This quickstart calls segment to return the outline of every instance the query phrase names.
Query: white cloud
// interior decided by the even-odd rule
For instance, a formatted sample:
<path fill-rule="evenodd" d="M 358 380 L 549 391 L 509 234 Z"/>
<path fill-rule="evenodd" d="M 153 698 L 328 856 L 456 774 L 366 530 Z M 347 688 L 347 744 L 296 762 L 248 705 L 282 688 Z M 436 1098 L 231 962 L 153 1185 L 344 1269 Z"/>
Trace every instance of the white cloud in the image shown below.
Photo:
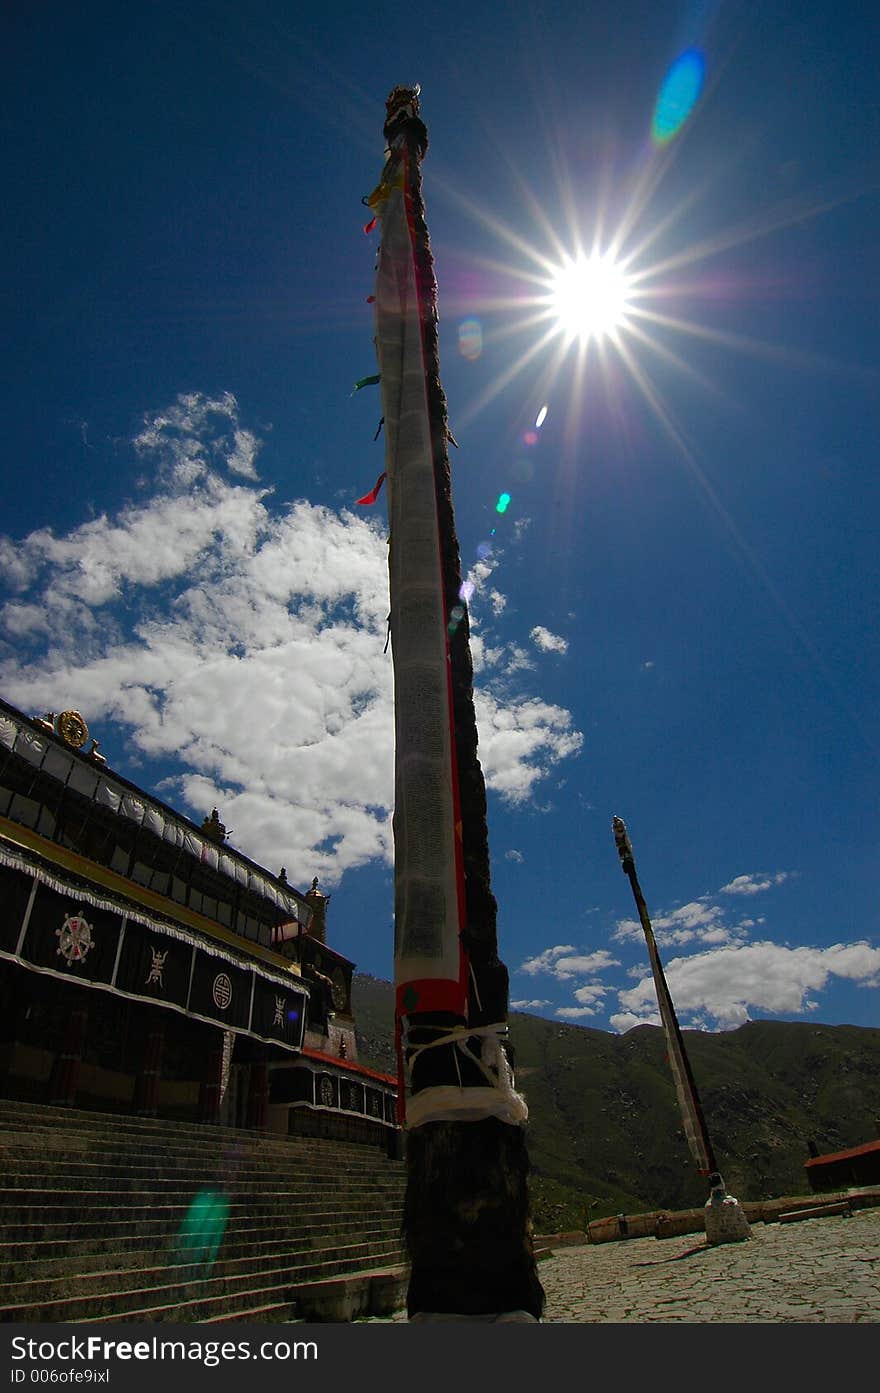
<path fill-rule="evenodd" d="M 586 1007 L 561 1007 L 556 1009 L 555 1015 L 560 1018 L 573 1020 L 578 1019 L 595 1016 L 598 1011 L 592 1007 L 584 1006 Z"/>
<path fill-rule="evenodd" d="M 493 587 L 488 593 L 488 597 L 493 613 L 496 617 L 500 616 L 506 608 L 507 604 L 507 598 Z"/>
<path fill-rule="evenodd" d="M 479 755 L 488 788 L 512 805 L 523 804 L 531 798 L 537 785 L 555 765 L 564 759 L 576 756 L 582 748 L 583 736 L 573 729 L 570 712 L 535 697 L 522 696 L 506 700 L 489 689 L 475 689 L 475 703 L 479 732 Z"/>
<path fill-rule="evenodd" d="M 575 990 L 574 995 L 575 1000 L 583 1006 L 592 1006 L 602 1001 L 608 992 L 608 987 L 600 983 L 588 983 Z"/>
<path fill-rule="evenodd" d="M 200 393 L 180 394 L 173 405 L 163 412 L 145 416 L 143 429 L 132 442 L 138 452 L 158 461 L 161 469 L 181 482 L 192 482 L 218 463 L 235 473 L 253 480 L 257 478 L 255 461 L 260 445 L 257 437 L 240 425 L 238 402 L 232 393 L 226 392 L 217 398 L 209 398 Z"/>
<path fill-rule="evenodd" d="M 714 895 L 704 895 L 673 910 L 653 916 L 651 922 L 659 945 L 678 947 L 691 943 L 706 945 L 719 945 L 740 943 L 747 938 L 750 929 L 763 922 L 763 918 L 741 917 L 733 921 L 727 919 L 728 911 L 714 901 Z M 782 872 L 771 877 L 739 876 L 717 893 L 748 894 L 780 884 L 789 878 L 789 873 Z M 643 942 L 643 931 L 639 920 L 626 918 L 616 921 L 612 936 L 617 942 Z M 754 885 L 754 890 L 745 887 Z"/>
<path fill-rule="evenodd" d="M 565 653 L 568 649 L 568 641 L 560 636 L 554 634 L 545 627 L 539 625 L 531 628 L 530 637 L 535 644 L 542 652 L 552 652 Z"/>
<path fill-rule="evenodd" d="M 515 862 L 520 864 L 524 862 L 524 857 L 522 852 L 517 849 L 512 848 L 504 853 L 504 859 Z"/>
<path fill-rule="evenodd" d="M 574 945 L 557 945 L 546 949 L 540 954 L 523 962 L 518 970 L 532 975 L 536 975 L 541 972 L 553 972 L 555 963 L 559 957 L 571 954 L 576 951 Z"/>
<path fill-rule="evenodd" d="M 0 646 L 0 690 L 26 711 L 78 707 L 100 736 L 102 748 L 122 774 L 132 774 L 135 756 L 156 760 L 166 776 L 164 797 L 200 818 L 215 805 L 234 832 L 233 844 L 270 868 L 285 864 L 292 884 L 307 884 L 315 874 L 332 886 L 346 869 L 374 859 L 390 861 L 393 766 L 392 664 L 384 650 L 388 607 L 387 541 L 379 524 L 302 501 L 271 510 L 269 495 L 253 482 L 259 441 L 240 424 L 237 404 L 230 393 L 212 399 L 190 393 L 145 421 L 134 445 L 144 465 L 156 465 L 138 501 L 57 535 L 43 528 L 15 543 L 0 537 L 8 602 L 0 617 L 8 640 Z M 529 693 L 509 697 L 476 689 L 481 760 L 488 787 L 509 803 L 524 804 L 557 763 L 580 752 L 582 741 L 568 712 Z"/>
<path fill-rule="evenodd" d="M 578 954 L 572 945 L 562 945 L 549 948 L 522 963 L 517 970 L 532 975 L 546 973 L 561 981 L 569 980 L 573 977 L 586 975 L 620 965 L 619 961 L 604 949 L 588 954 Z"/>
<path fill-rule="evenodd" d="M 822 990 L 833 975 L 870 987 L 880 986 L 880 950 L 866 943 L 838 944 L 826 948 L 788 947 L 769 942 L 732 945 L 670 961 L 665 967 L 665 975 L 679 1018 L 702 1011 L 717 1029 L 732 1029 L 750 1020 L 750 1008 L 771 1014 L 801 1014 L 816 1007 L 808 993 Z M 620 1030 L 620 1019 L 641 1023 L 656 1020 L 656 998 L 653 979 L 646 975 L 635 987 L 618 993 L 624 1016 L 611 1017 L 613 1027 Z"/>
<path fill-rule="evenodd" d="M 510 1009 L 514 1010 L 523 1011 L 540 1010 L 547 1007 L 551 1004 L 549 1000 L 543 999 L 524 999 L 509 1002 Z"/>
<path fill-rule="evenodd" d="M 735 895 L 753 895 L 771 888 L 776 885 L 784 883 L 790 876 L 790 872 L 779 872 L 771 875 L 747 874 L 739 875 L 721 888 L 720 893 Z"/>

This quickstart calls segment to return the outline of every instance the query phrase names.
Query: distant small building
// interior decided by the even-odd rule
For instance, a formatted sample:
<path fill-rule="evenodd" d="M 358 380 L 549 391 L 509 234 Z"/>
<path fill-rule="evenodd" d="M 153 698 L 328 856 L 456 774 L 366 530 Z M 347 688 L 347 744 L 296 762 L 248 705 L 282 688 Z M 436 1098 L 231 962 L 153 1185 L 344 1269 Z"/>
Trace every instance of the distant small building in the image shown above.
<path fill-rule="evenodd" d="M 80 713 L 71 710 L 32 719 L 0 700 L 0 1096 L 95 1109 L 386 1143 L 396 1130 L 396 1080 L 359 1064 L 351 999 L 353 964 L 325 942 L 328 898 L 314 881 L 306 895 L 232 848 L 217 808 L 199 826 L 109 768 Z"/>
<path fill-rule="evenodd" d="M 880 1184 L 880 1139 L 837 1152 L 813 1156 L 804 1164 L 811 1189 L 817 1191 L 829 1191 Z"/>

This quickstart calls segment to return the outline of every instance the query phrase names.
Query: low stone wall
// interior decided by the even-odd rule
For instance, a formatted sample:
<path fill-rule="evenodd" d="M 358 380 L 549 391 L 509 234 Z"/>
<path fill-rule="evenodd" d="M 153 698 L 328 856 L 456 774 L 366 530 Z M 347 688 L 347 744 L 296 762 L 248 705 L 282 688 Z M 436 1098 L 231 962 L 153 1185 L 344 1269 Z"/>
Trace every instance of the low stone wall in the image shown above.
<path fill-rule="evenodd" d="M 599 1243 L 648 1236 L 667 1238 L 685 1234 L 705 1232 L 705 1215 L 703 1206 L 681 1211 L 652 1211 L 636 1214 L 623 1214 L 592 1221 L 583 1236 L 573 1241 Z M 740 1206 L 749 1224 L 780 1222 L 780 1216 L 815 1209 L 817 1205 L 817 1195 L 788 1196 L 766 1201 L 740 1201 Z M 880 1205 L 880 1186 L 822 1195 L 823 1207 L 838 1201 L 852 1209 Z M 541 1242 L 556 1246 L 566 1241 L 564 1235 L 544 1237 Z"/>

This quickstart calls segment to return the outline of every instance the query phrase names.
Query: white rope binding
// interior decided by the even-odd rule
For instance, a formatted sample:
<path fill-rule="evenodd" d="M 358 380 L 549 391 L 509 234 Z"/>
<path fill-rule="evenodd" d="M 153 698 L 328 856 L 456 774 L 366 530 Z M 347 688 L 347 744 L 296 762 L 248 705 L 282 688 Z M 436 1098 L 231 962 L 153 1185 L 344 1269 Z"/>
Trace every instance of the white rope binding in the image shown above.
<path fill-rule="evenodd" d="M 450 1085 L 437 1085 L 408 1096 L 406 1106 L 406 1127 L 410 1129 L 435 1121 L 476 1121 L 492 1117 L 511 1125 L 524 1125 L 529 1115 L 525 1098 L 515 1090 L 513 1074 L 500 1040 L 507 1034 L 507 1024 L 497 1023 L 481 1027 L 471 1028 L 462 1026 L 408 1052 L 408 1064 L 410 1069 L 415 1059 L 426 1050 L 452 1044 L 475 1065 L 487 1080 L 487 1087 L 457 1087 Z M 476 1037 L 482 1038 L 479 1057 L 469 1048 L 468 1041 Z"/>

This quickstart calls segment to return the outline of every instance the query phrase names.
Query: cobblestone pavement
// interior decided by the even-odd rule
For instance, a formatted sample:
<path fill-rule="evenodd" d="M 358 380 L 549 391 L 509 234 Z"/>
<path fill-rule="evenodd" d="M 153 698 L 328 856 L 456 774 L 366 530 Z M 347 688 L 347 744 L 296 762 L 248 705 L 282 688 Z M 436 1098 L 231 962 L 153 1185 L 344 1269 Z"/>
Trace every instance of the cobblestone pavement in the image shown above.
<path fill-rule="evenodd" d="M 754 1224 L 750 1241 L 708 1247 L 704 1235 L 696 1233 L 670 1239 L 642 1238 L 558 1248 L 540 1263 L 539 1272 L 547 1296 L 544 1323 L 830 1323 L 880 1323 L 880 1209 L 857 1210 L 852 1216 L 821 1217 L 790 1223 Z M 389 1318 L 393 1321 L 407 1321 L 404 1311 Z"/>
<path fill-rule="evenodd" d="M 880 1321 L 880 1207 L 856 1211 L 853 1215 L 815 1218 L 792 1223 L 753 1224 L 751 1241 L 707 1247 L 703 1234 L 693 1234 L 671 1239 L 644 1238 L 557 1249 L 538 1269 L 547 1298 L 544 1323 L 730 1322 L 735 1323 L 851 1323 Z"/>

